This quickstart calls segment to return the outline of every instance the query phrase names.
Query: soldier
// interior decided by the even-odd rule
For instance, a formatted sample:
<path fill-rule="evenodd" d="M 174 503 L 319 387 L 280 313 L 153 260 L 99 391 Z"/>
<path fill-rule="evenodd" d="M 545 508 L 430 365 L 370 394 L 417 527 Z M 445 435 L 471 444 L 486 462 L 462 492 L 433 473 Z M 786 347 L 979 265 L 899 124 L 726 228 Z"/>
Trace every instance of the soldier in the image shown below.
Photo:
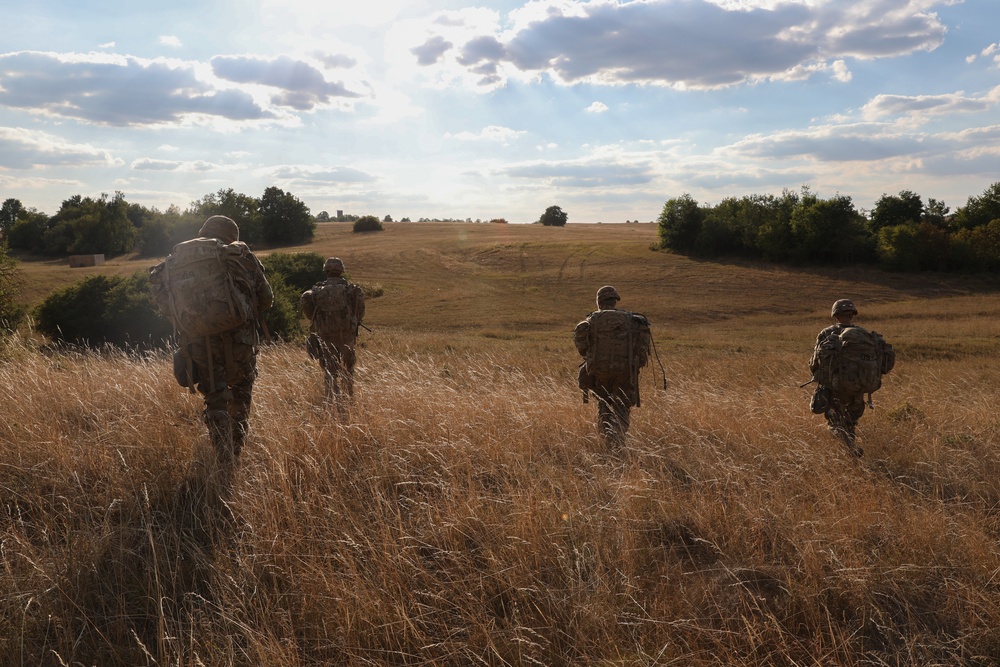
<path fill-rule="evenodd" d="M 365 315 L 365 298 L 361 287 L 344 279 L 345 266 L 341 258 L 331 257 L 325 260 L 323 269 L 327 276 L 326 280 L 315 285 L 301 295 L 300 302 L 302 312 L 310 321 L 310 335 L 307 341 L 307 351 L 311 357 L 318 360 L 324 373 L 324 400 L 330 403 L 341 398 L 341 380 L 348 395 L 353 397 L 353 381 L 356 362 L 356 340 Z"/>
<path fill-rule="evenodd" d="M 630 409 L 640 405 L 639 386 L 639 369 L 646 365 L 650 351 L 651 339 L 649 321 L 642 315 L 615 308 L 620 297 L 614 286 L 606 285 L 597 291 L 597 309 L 575 327 L 574 344 L 584 360 L 580 367 L 579 381 L 586 402 L 590 391 L 598 397 L 598 425 L 607 446 L 614 451 L 622 445 L 630 424 Z"/>
<path fill-rule="evenodd" d="M 203 415 L 218 462 L 232 464 L 239 455 L 248 435 L 253 386 L 257 375 L 256 362 L 260 340 L 257 327 L 262 325 L 261 313 L 272 306 L 273 294 L 260 261 L 239 238 L 239 228 L 231 218 L 217 215 L 208 218 L 198 233 L 198 238 L 177 245 L 165 261 L 150 269 L 150 278 L 154 299 L 161 311 L 174 322 L 180 350 L 175 354 L 174 373 L 179 383 L 203 395 L 205 408 Z"/>
<path fill-rule="evenodd" d="M 877 332 L 870 332 L 852 322 L 859 312 L 850 299 L 839 299 L 832 305 L 831 314 L 836 323 L 824 329 L 818 334 L 809 366 L 817 386 L 810 403 L 811 412 L 825 415 L 830 431 L 842 440 L 854 456 L 861 457 L 864 451 L 856 442 L 856 426 L 866 407 L 865 394 L 868 393 L 868 405 L 871 406 L 871 394 L 881 386 L 881 377 L 893 368 L 895 357 L 892 347 Z"/>

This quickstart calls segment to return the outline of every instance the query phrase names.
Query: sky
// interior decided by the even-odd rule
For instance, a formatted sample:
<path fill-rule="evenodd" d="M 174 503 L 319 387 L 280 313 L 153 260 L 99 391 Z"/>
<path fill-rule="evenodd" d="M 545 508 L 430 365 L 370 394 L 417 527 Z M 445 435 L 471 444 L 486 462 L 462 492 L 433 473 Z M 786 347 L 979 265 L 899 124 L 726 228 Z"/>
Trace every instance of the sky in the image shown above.
<path fill-rule="evenodd" d="M 908 190 L 956 209 L 1000 179 L 1000 3 L 995 0 L 172 0 L 0 0 L 0 195 L 52 215 L 66 198 L 123 192 L 127 201 L 164 211 L 227 188 L 258 197 L 271 185 L 293 194 L 312 210 L 411 218 L 505 219 L 513 223 L 534 221 L 551 205 L 559 205 L 573 222 L 655 221 L 668 199 L 686 194 L 709 206 L 727 198 L 808 188 L 822 198 L 849 195 L 859 210 L 870 210 L 881 196 Z"/>

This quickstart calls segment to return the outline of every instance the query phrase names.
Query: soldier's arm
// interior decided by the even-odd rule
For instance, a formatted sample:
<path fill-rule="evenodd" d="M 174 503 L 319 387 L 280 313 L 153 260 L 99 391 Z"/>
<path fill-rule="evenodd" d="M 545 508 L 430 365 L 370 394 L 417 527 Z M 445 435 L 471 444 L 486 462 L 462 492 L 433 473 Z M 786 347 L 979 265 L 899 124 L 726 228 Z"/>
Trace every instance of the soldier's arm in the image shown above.
<path fill-rule="evenodd" d="M 365 297 L 363 290 L 359 286 L 355 285 L 354 287 L 355 297 L 355 313 L 359 323 L 363 321 L 366 312 Z"/>
<path fill-rule="evenodd" d="M 315 312 L 314 292 L 310 289 L 302 293 L 300 297 L 300 308 L 304 316 L 311 321 L 314 318 Z"/>
<path fill-rule="evenodd" d="M 584 320 L 577 325 L 574 332 L 574 343 L 576 348 L 581 356 L 586 356 L 587 351 L 589 344 L 590 321 Z"/>
<path fill-rule="evenodd" d="M 258 269 L 257 273 L 256 290 L 256 296 L 258 304 L 258 308 L 259 312 L 263 312 L 269 309 L 273 304 L 273 291 L 269 283 L 266 278 L 263 265 L 257 260 Z"/>

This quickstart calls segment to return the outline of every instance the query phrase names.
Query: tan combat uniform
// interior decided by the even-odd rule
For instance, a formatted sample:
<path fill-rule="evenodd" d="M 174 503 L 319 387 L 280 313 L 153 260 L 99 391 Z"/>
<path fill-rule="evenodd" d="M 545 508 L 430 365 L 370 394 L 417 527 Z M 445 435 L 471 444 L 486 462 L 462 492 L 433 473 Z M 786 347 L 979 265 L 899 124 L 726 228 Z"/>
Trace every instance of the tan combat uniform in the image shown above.
<path fill-rule="evenodd" d="M 239 327 L 218 335 L 194 337 L 178 330 L 177 335 L 181 360 L 189 362 L 190 378 L 178 377 L 178 381 L 186 385 L 189 380 L 204 397 L 204 418 L 219 460 L 227 462 L 238 457 L 248 435 L 253 386 L 257 376 L 256 362 L 259 346 L 260 314 L 270 308 L 273 302 L 273 292 L 265 276 L 263 265 L 244 243 L 232 240 L 228 247 L 239 248 L 240 253 L 229 258 L 229 271 L 237 288 L 247 296 L 254 309 L 254 316 Z M 165 285 L 156 277 L 165 269 L 163 262 L 150 270 L 154 299 L 163 314 L 169 313 L 169 299 Z M 184 369 L 175 368 L 175 376 Z M 230 238 L 218 238 L 225 243 Z"/>
<path fill-rule="evenodd" d="M 365 313 L 365 298 L 362 289 L 357 285 L 349 282 L 340 275 L 330 275 L 327 279 L 302 294 L 300 298 L 300 304 L 303 315 L 310 320 L 311 339 L 308 344 L 310 355 L 317 358 L 324 373 L 324 398 L 329 402 L 339 398 L 342 381 L 348 395 L 353 396 L 354 371 L 357 359 L 356 348 L 358 329 L 363 321 Z M 348 306 L 351 314 L 347 324 L 332 330 L 322 325 L 323 312 L 317 312 L 316 292 L 324 288 L 336 285 L 346 286 Z"/>
<path fill-rule="evenodd" d="M 598 425 L 607 445 L 613 449 L 620 447 L 630 426 L 630 408 L 640 405 L 639 386 L 639 370 L 647 364 L 651 346 L 651 335 L 648 321 L 644 316 L 614 308 L 618 295 L 609 285 L 599 290 L 599 310 L 593 312 L 576 326 L 574 333 L 574 345 L 584 360 L 581 370 L 580 383 L 585 392 L 592 392 L 598 399 Z M 597 378 L 588 367 L 588 362 L 593 359 L 596 347 L 602 344 L 595 332 L 600 326 L 599 319 L 610 315 L 620 318 L 621 313 L 627 315 L 629 340 L 620 362 L 626 371 L 617 377 Z"/>

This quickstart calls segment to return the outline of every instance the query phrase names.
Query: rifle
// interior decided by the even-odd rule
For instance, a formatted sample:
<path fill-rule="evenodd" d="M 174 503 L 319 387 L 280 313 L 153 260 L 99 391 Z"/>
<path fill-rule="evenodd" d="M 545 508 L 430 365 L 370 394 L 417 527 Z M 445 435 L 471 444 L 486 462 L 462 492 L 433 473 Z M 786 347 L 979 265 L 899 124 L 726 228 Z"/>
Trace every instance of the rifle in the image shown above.
<path fill-rule="evenodd" d="M 806 382 L 799 385 L 799 388 L 803 388 L 809 385 L 817 382 L 817 380 L 814 376 L 812 379 Z"/>

